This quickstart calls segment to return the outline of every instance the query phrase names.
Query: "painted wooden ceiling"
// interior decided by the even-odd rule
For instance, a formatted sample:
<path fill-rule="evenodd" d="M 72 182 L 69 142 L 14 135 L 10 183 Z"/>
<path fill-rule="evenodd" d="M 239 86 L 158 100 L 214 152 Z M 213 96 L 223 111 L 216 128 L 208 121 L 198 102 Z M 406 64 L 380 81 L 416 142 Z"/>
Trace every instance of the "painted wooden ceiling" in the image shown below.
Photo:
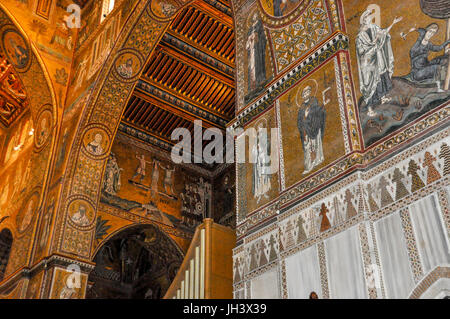
<path fill-rule="evenodd" d="M 28 99 L 19 77 L 13 67 L 5 57 L 0 53 L 0 122 L 6 127 L 8 127 L 22 115 L 28 107 Z"/>
<path fill-rule="evenodd" d="M 232 15 L 229 3 L 224 0 L 201 0 L 187 7 L 178 14 L 147 62 L 143 73 L 128 103 L 122 119 L 122 127 L 132 128 L 149 135 L 169 145 L 175 144 L 171 139 L 172 131 L 176 128 L 187 128 L 194 137 L 194 120 L 202 120 L 203 130 L 214 126 L 224 131 L 226 125 L 233 117 L 235 110 L 235 84 L 234 79 L 235 57 L 234 29 Z"/>

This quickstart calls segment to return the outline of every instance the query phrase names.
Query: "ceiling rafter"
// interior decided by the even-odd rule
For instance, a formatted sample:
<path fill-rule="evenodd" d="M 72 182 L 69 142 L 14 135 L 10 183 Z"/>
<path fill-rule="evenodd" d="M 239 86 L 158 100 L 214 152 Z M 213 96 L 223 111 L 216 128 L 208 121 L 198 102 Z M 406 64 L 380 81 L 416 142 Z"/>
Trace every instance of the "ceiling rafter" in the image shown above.
<path fill-rule="evenodd" d="M 133 95 L 161 109 L 170 111 L 178 116 L 190 121 L 194 121 L 200 118 L 195 114 L 193 114 L 175 106 L 168 103 L 162 100 L 157 97 L 153 96 L 139 90 L 136 90 Z M 205 118 L 201 118 L 203 123 L 205 127 L 216 127 L 221 128 L 221 126 Z"/>
<path fill-rule="evenodd" d="M 170 139 L 174 129 L 181 127 L 188 129 L 194 135 L 194 121 L 202 120 L 202 131 L 208 128 L 217 128 L 224 131 L 227 123 L 234 117 L 235 93 L 234 71 L 235 67 L 234 29 L 230 6 L 228 0 L 199 0 L 185 8 L 177 15 L 146 63 L 144 70 L 124 111 L 121 128 L 129 133 L 135 129 L 141 132 L 148 132 L 148 137 L 142 137 L 146 142 L 150 142 L 157 146 L 176 144 Z M 203 141 L 200 136 L 193 136 L 192 143 L 199 142 L 204 148 L 210 141 Z"/>

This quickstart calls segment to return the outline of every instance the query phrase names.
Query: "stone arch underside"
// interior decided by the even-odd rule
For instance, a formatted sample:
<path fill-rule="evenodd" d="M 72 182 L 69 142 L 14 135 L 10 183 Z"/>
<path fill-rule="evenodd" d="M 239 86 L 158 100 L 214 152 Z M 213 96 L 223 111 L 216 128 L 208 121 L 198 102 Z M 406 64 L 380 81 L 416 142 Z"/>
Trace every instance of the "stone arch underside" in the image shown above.
<path fill-rule="evenodd" d="M 13 243 L 10 255 L 10 260 L 6 269 L 1 288 L 6 287 L 13 277 L 17 277 L 22 274 L 21 269 L 31 266 L 36 247 L 31 247 L 37 235 L 36 230 L 41 220 L 43 211 L 46 204 L 46 197 L 50 176 L 50 168 L 52 164 L 52 158 L 55 148 L 56 136 L 58 125 L 58 109 L 53 87 L 47 70 L 37 50 L 20 25 L 5 7 L 0 2 L 0 53 L 6 57 L 19 77 L 27 94 L 33 127 L 35 132 L 31 155 L 28 164 L 29 177 L 25 189 L 14 198 L 10 198 L 11 205 L 7 218 L 2 220 L 2 227 L 10 228 L 13 238 Z M 23 54 L 20 58 L 12 54 L 12 45 L 13 41 L 20 49 Z M 28 221 L 27 214 L 27 203 L 30 207 L 30 213 L 29 222 L 23 230 L 19 226 L 24 220 Z M 32 200 L 33 205 L 29 205 Z"/>
<path fill-rule="evenodd" d="M 162 230 L 157 226 L 150 224 L 144 224 L 121 228 L 101 244 L 94 257 L 95 269 L 90 273 L 87 294 L 86 298 L 135 298 L 158 299 L 162 297 L 174 278 L 183 260 L 182 252 L 173 240 Z"/>

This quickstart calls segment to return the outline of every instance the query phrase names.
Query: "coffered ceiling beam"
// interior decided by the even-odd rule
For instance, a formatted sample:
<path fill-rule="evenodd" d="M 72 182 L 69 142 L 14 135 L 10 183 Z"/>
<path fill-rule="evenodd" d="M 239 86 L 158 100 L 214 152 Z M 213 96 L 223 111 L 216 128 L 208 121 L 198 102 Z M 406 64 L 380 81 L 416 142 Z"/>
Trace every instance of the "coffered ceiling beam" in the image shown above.
<path fill-rule="evenodd" d="M 180 117 L 193 123 L 196 120 L 202 120 L 203 126 L 206 128 L 212 127 L 216 127 L 220 129 L 224 129 L 224 127 L 221 123 L 225 123 L 225 121 L 220 121 L 220 124 L 215 122 L 211 120 L 211 116 L 207 116 L 210 114 L 205 114 L 205 112 L 198 112 L 198 109 L 195 108 L 195 106 L 191 106 L 193 112 L 190 112 L 184 108 L 175 106 L 173 101 L 169 102 L 160 97 L 151 94 L 139 88 L 137 88 L 133 94 L 137 97 L 143 100 L 156 106 L 161 109 L 171 112 Z"/>
<path fill-rule="evenodd" d="M 197 42 L 182 35 L 171 29 L 168 29 L 165 33 L 169 35 L 176 38 L 181 41 L 186 43 L 198 50 L 214 58 L 232 68 L 236 67 L 235 66 L 234 63 L 225 57 L 213 51 L 211 51 L 206 47 Z M 207 30 L 205 27 L 205 32 L 207 32 Z M 231 51 L 229 49 L 228 55 Z M 229 46 L 232 47 L 234 46 Z"/>
<path fill-rule="evenodd" d="M 147 94 L 163 99 L 167 103 L 175 104 L 185 109 L 186 111 L 192 113 L 194 109 L 196 114 L 204 114 L 201 118 L 206 118 L 220 126 L 226 127 L 225 126 L 232 118 L 219 112 L 213 110 L 209 107 L 197 102 L 196 100 L 189 98 L 173 89 L 161 85 L 157 82 L 148 78 L 141 78 L 136 88 Z M 214 87 L 210 90 L 212 93 L 216 85 L 220 83 L 215 81 Z"/>
<path fill-rule="evenodd" d="M 233 24 L 233 20 L 231 16 L 227 14 L 226 14 L 211 4 L 205 1 L 199 1 L 193 3 L 192 6 L 196 8 L 205 13 L 215 20 L 225 25 L 230 28 L 234 28 Z"/>
<path fill-rule="evenodd" d="M 234 80 L 229 77 L 217 72 L 215 72 L 208 67 L 201 63 L 181 53 L 177 50 L 167 45 L 160 43 L 161 50 L 171 57 L 175 58 L 181 62 L 190 66 L 198 71 L 203 73 L 230 87 L 234 88 Z"/>

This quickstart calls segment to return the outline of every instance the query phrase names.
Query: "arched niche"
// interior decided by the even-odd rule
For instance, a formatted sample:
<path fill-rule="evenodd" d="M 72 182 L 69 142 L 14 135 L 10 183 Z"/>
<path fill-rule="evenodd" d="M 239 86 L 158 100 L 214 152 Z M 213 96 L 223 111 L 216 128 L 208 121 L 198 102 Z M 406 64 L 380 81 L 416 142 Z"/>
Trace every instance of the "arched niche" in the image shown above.
<path fill-rule="evenodd" d="M 102 244 L 98 249 L 93 261 L 97 264 L 89 276 L 86 297 L 88 299 L 102 298 L 115 299 L 161 299 L 175 277 L 183 259 L 183 254 L 181 250 L 173 240 L 157 226 L 150 224 L 127 227 L 117 232 Z"/>

